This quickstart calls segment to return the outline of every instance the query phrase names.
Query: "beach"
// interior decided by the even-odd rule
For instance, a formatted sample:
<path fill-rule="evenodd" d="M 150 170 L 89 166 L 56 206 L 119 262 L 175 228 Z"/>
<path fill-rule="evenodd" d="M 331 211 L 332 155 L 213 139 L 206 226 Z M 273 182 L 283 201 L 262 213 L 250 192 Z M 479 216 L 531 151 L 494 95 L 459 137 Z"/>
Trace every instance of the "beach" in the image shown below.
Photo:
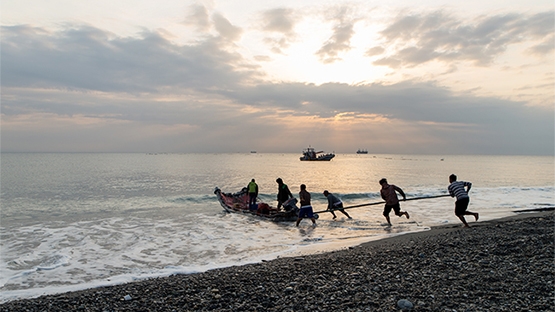
<path fill-rule="evenodd" d="M 552 311 L 554 302 L 554 212 L 544 212 L 517 214 L 501 219 L 470 223 L 471 228 L 462 228 L 460 223 L 434 227 L 429 231 L 407 234 L 368 243 L 338 251 L 307 256 L 283 258 L 252 264 L 216 269 L 201 273 L 176 275 L 111 286 L 7 302 L 0 306 L 2 311 L 390 311 L 401 310 L 398 306 L 399 300 L 408 300 L 413 306 L 412 311 Z"/>

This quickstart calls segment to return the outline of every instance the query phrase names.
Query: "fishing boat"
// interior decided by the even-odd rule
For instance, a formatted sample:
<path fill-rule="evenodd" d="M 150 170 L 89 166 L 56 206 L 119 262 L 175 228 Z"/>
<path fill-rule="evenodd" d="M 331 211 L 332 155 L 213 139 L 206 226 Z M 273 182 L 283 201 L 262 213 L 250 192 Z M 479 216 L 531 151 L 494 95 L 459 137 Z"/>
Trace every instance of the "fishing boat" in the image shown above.
<path fill-rule="evenodd" d="M 325 155 L 323 151 L 320 151 L 316 152 L 314 148 L 310 147 L 306 148 L 308 149 L 303 150 L 303 156 L 299 157 L 301 161 L 329 161 L 335 157 L 335 154 L 331 153 L 326 153 Z"/>
<path fill-rule="evenodd" d="M 359 154 L 368 154 L 368 152 L 369 151 L 365 150 L 358 149 L 356 153 Z"/>
<path fill-rule="evenodd" d="M 299 209 L 296 204 L 298 199 L 291 198 L 283 204 L 283 210 L 278 210 L 277 208 L 273 207 L 266 203 L 261 202 L 249 206 L 249 196 L 246 188 L 244 188 L 240 191 L 235 193 L 223 193 L 217 186 L 214 191 L 221 205 L 225 211 L 232 213 L 239 213 L 254 216 L 263 219 L 277 222 L 290 221 L 296 221 L 298 216 Z"/>

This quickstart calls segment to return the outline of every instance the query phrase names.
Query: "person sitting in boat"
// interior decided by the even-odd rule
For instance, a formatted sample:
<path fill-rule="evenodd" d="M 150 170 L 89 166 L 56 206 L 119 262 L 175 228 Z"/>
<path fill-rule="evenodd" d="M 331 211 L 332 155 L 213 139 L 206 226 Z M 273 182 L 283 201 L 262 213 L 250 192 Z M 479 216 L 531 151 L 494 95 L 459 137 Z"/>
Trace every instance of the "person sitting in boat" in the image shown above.
<path fill-rule="evenodd" d="M 282 204 L 290 198 L 294 198 L 288 187 L 283 181 L 281 178 L 279 178 L 275 180 L 278 184 L 278 190 L 277 199 L 278 203 L 277 208 L 279 211 L 281 208 Z"/>
<path fill-rule="evenodd" d="M 257 215 L 269 215 L 271 210 L 272 210 L 268 204 L 264 203 L 260 203 L 257 208 L 257 212 L 256 210 Z"/>
<path fill-rule="evenodd" d="M 249 207 L 250 207 L 256 204 L 256 200 L 258 195 L 258 185 L 255 183 L 255 179 L 253 178 L 247 187 L 249 198 Z"/>
<path fill-rule="evenodd" d="M 290 213 L 297 215 L 298 215 L 298 210 L 300 209 L 296 206 L 297 200 L 294 198 L 290 198 L 282 204 L 282 206 L 285 211 L 285 212 Z"/>
<path fill-rule="evenodd" d="M 328 205 L 327 210 L 328 210 L 332 213 L 333 217 L 333 220 L 337 218 L 334 212 L 334 210 L 338 210 L 348 217 L 348 219 L 352 219 L 348 213 L 343 209 L 343 204 L 341 200 L 339 198 L 325 190 L 323 193 L 325 197 L 327 197 L 328 201 Z"/>

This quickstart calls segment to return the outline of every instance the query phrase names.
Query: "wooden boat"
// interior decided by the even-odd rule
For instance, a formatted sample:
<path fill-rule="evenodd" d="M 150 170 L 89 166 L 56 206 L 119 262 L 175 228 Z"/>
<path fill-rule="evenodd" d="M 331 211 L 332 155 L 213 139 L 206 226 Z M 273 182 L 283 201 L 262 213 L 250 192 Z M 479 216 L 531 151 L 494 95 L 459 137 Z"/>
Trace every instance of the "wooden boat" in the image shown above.
<path fill-rule="evenodd" d="M 331 153 L 323 154 L 321 153 L 325 153 L 323 151 L 315 152 L 315 149 L 311 147 L 306 148 L 308 149 L 303 150 L 303 156 L 299 157 L 301 161 L 329 161 L 335 157 L 335 154 Z"/>
<path fill-rule="evenodd" d="M 232 213 L 241 213 L 251 215 L 259 218 L 277 222 L 288 221 L 296 221 L 298 216 L 298 208 L 296 205 L 298 199 L 292 198 L 290 199 L 283 204 L 283 210 L 280 210 L 265 203 L 261 202 L 250 207 L 249 206 L 249 196 L 246 188 L 244 188 L 240 191 L 235 193 L 223 193 L 217 186 L 214 191 L 221 205 L 225 211 Z"/>

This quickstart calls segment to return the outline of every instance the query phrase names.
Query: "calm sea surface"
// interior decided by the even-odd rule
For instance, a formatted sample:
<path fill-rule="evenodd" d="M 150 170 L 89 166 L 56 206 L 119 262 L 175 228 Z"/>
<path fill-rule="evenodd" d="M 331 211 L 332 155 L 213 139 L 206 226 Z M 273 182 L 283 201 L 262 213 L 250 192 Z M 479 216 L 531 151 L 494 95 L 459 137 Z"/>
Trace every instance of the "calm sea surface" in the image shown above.
<path fill-rule="evenodd" d="M 408 198 L 446 194 L 449 174 L 456 173 L 460 180 L 473 182 L 469 210 L 479 212 L 481 220 L 494 219 L 514 214 L 514 210 L 548 207 L 555 204 L 554 158 L 527 156 L 448 156 L 339 154 L 330 162 L 300 162 L 298 154 L 60 154 L 2 153 L 1 157 L 0 282 L 0 302 L 14 299 L 127 282 L 144 278 L 205 271 L 214 268 L 261 261 L 283 256 L 329 251 L 400 233 L 426 230 L 433 225 L 459 222 L 453 212 L 454 200 L 449 197 L 412 201 L 401 203 L 402 209 L 410 212 L 411 219 L 392 217 L 393 228 L 385 227 L 381 204 L 348 210 L 354 220 L 347 220 L 340 212 L 334 221 L 328 213 L 322 213 L 315 229 L 305 219 L 298 228 L 291 223 L 274 223 L 247 216 L 224 213 L 213 192 L 216 186 L 227 192 L 237 192 L 255 177 L 260 189 L 260 200 L 274 205 L 277 191 L 276 178 L 281 177 L 296 196 L 301 184 L 306 184 L 313 197 L 313 205 L 316 211 L 325 209 L 327 203 L 321 191 L 327 190 L 341 197 L 346 206 L 380 201 L 378 180 L 383 177 L 404 190 Z"/>

